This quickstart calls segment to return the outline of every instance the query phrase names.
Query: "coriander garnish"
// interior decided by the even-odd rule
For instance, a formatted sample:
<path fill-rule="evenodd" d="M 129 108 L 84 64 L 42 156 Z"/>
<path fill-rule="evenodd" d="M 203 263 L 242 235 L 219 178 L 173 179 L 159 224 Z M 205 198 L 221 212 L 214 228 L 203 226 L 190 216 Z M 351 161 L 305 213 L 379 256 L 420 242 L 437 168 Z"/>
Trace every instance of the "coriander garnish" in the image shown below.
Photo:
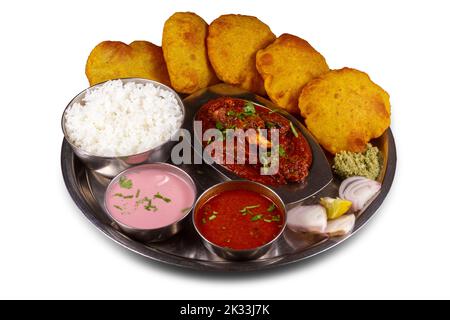
<path fill-rule="evenodd" d="M 284 148 L 280 145 L 279 146 L 279 154 L 281 157 L 285 157 L 286 156 L 286 152 Z"/>
<path fill-rule="evenodd" d="M 254 209 L 260 207 L 260 205 L 249 205 L 251 206 L 247 206 L 240 210 L 241 214 L 242 213 L 250 209 Z"/>
<path fill-rule="evenodd" d="M 171 202 L 171 199 L 163 196 L 158 192 L 156 192 L 158 193 L 153 196 L 154 199 L 160 199 L 167 203 Z"/>
<path fill-rule="evenodd" d="M 263 215 L 261 214 L 260 214 L 253 216 L 251 219 L 251 221 L 257 221 L 263 218 Z"/>
<path fill-rule="evenodd" d="M 245 104 L 244 109 L 244 115 L 248 116 L 256 114 L 256 112 L 255 107 L 253 103 L 247 101 Z"/>
<path fill-rule="evenodd" d="M 143 201 L 148 203 L 147 204 L 147 205 L 143 207 L 148 211 L 155 211 L 153 212 L 157 211 L 158 208 L 156 206 L 152 205 L 152 200 L 147 197 L 145 197 Z"/>
<path fill-rule="evenodd" d="M 131 189 L 133 185 L 131 180 L 126 178 L 126 176 L 122 176 L 121 178 L 120 176 L 119 183 L 120 187 L 126 189 Z"/>
<path fill-rule="evenodd" d="M 274 220 L 264 219 L 263 221 L 268 222 L 266 223 L 270 223 Z"/>
<path fill-rule="evenodd" d="M 296 138 L 298 138 L 298 134 L 292 122 L 290 120 L 290 127 L 292 132 Z"/>
<path fill-rule="evenodd" d="M 266 122 L 265 123 L 266 127 L 269 129 L 276 127 L 276 125 L 272 122 L 268 121 Z"/>
<path fill-rule="evenodd" d="M 121 193 L 115 193 L 114 196 L 116 197 L 120 197 L 125 199 L 129 199 L 133 198 L 133 195 L 126 195 L 126 196 Z"/>
<path fill-rule="evenodd" d="M 216 124 L 217 125 L 215 125 L 218 130 L 224 130 L 225 128 L 223 124 L 224 123 L 222 123 L 219 121 L 217 121 Z"/>
<path fill-rule="evenodd" d="M 280 215 L 275 215 L 277 216 L 272 216 L 272 221 L 277 222 L 281 221 L 281 219 Z"/>
<path fill-rule="evenodd" d="M 240 211 L 244 216 L 248 214 L 254 215 L 252 214 L 255 214 L 251 211 L 249 210 L 260 207 L 260 205 L 250 205 L 252 206 L 247 206 L 240 210 Z"/>
<path fill-rule="evenodd" d="M 273 202 L 267 209 L 268 212 L 273 212 L 276 208 L 275 204 Z"/>

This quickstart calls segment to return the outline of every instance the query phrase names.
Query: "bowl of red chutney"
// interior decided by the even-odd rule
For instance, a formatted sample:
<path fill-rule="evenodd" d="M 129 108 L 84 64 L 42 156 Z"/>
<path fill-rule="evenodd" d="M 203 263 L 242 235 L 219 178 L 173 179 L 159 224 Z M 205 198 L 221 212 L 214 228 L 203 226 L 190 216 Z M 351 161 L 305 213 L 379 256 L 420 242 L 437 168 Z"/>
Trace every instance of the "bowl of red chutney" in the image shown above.
<path fill-rule="evenodd" d="M 184 221 L 191 211 L 195 201 L 197 190 L 194 182 L 189 175 L 178 167 L 165 163 L 153 163 L 133 167 L 122 172 L 111 181 L 105 193 L 105 207 L 107 213 L 120 229 L 130 236 L 144 242 L 155 242 L 165 240 L 179 232 L 184 225 Z"/>
<path fill-rule="evenodd" d="M 256 259 L 267 253 L 283 232 L 286 226 L 286 211 L 284 203 L 274 191 L 262 184 L 256 182 L 240 181 L 229 181 L 218 184 L 205 191 L 198 199 L 194 207 L 193 216 L 193 224 L 206 248 L 224 259 L 235 260 L 247 260 Z"/>

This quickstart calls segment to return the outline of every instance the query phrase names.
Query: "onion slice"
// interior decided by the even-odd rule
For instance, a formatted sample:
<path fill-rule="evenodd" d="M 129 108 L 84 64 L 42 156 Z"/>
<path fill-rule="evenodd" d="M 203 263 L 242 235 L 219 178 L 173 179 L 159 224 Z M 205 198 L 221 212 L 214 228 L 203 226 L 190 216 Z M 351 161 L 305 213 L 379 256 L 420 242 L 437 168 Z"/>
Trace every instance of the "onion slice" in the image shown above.
<path fill-rule="evenodd" d="M 324 233 L 327 226 L 327 216 L 326 209 L 319 205 L 300 206 L 295 207 L 287 212 L 287 226 L 292 230 L 296 232 Z"/>
<path fill-rule="evenodd" d="M 359 211 L 378 193 L 381 188 L 381 184 L 379 182 L 363 177 L 351 177 L 344 180 L 340 186 L 339 191 L 339 196 L 340 198 L 348 200 L 352 202 L 352 209 L 355 211 Z"/>
<path fill-rule="evenodd" d="M 354 227 L 355 223 L 356 220 L 355 215 L 351 214 L 352 215 L 344 215 L 337 219 L 328 221 L 328 224 L 325 231 L 329 236 L 342 236 L 346 235 L 352 231 Z"/>

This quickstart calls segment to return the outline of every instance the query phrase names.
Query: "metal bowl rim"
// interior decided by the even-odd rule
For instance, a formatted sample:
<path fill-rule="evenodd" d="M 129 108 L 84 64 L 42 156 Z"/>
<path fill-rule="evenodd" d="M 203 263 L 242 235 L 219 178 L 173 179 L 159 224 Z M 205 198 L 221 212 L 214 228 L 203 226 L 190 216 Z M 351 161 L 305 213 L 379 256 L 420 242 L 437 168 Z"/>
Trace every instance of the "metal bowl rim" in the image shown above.
<path fill-rule="evenodd" d="M 249 253 L 261 250 L 270 246 L 279 239 L 284 232 L 286 228 L 287 224 L 287 214 L 286 207 L 284 202 L 279 196 L 276 192 L 264 185 L 258 182 L 247 180 L 232 180 L 228 181 L 225 181 L 212 186 L 205 190 L 197 199 L 193 207 L 192 216 L 192 220 L 195 230 L 200 237 L 204 241 L 210 245 L 220 250 L 224 250 L 231 253 Z M 258 186 L 262 188 L 279 200 L 283 207 L 281 208 L 283 213 L 284 219 L 283 225 L 276 237 L 270 241 L 258 247 L 253 248 L 249 249 L 234 249 L 220 246 L 212 242 L 205 237 L 198 229 L 195 220 L 195 215 L 198 204 L 203 197 L 209 192 L 216 188 L 220 188 L 221 186 L 226 184 L 253 184 Z M 218 194 L 216 194 L 207 199 L 209 200 Z"/>
<path fill-rule="evenodd" d="M 121 176 L 126 175 L 127 172 L 133 171 L 141 169 L 146 169 L 150 167 L 169 167 L 177 171 L 190 183 L 193 188 L 194 194 L 194 200 L 197 196 L 197 188 L 192 178 L 183 170 L 174 165 L 166 163 L 160 162 L 156 162 L 154 163 L 142 164 L 125 169 L 116 176 L 109 182 L 107 187 L 105 191 L 105 195 L 103 203 L 104 209 L 105 207 L 105 212 L 108 216 L 110 218 L 120 226 L 127 229 L 137 231 L 147 232 L 148 231 L 154 232 L 161 231 L 167 228 L 180 223 L 186 219 L 195 206 L 196 201 L 192 204 L 190 208 L 182 217 L 175 221 L 167 225 L 158 228 L 150 229 L 144 229 L 130 226 L 117 220 L 110 212 L 106 203 L 106 196 L 111 188 L 117 181 Z"/>
<path fill-rule="evenodd" d="M 70 101 L 63 111 L 61 118 L 61 128 L 65 139 L 72 148 L 72 149 L 89 157 L 107 160 L 119 159 L 140 156 L 157 149 L 161 147 L 172 140 L 177 134 L 183 126 L 185 120 L 186 112 L 184 104 L 181 98 L 176 91 L 166 85 L 156 81 L 142 78 L 132 78 L 120 78 L 104 81 L 100 83 L 96 84 L 85 89 L 80 92 L 73 98 Z M 175 98 L 177 102 L 181 108 L 182 112 L 182 117 L 179 125 L 177 129 L 167 141 L 165 141 L 154 147 L 145 151 L 135 154 L 126 155 L 118 156 L 106 156 L 96 155 L 88 152 L 73 144 L 68 135 L 65 126 L 65 116 L 66 112 L 69 108 L 73 106 L 74 101 L 81 96 L 86 94 L 87 91 L 94 89 L 101 86 L 110 81 L 114 81 L 116 80 L 125 80 L 129 82 L 138 81 L 149 83 L 155 86 L 160 87 L 174 94 Z"/>

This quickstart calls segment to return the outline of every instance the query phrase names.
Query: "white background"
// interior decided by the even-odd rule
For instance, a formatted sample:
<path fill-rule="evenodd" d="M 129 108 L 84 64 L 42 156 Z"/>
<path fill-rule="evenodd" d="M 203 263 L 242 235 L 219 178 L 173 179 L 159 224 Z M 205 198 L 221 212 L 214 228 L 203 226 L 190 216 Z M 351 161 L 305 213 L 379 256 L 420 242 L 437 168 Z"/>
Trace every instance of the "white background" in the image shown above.
<path fill-rule="evenodd" d="M 0 205 L 0 298 L 145 298 L 150 299 L 199 298 L 236 299 L 389 298 L 449 298 L 450 277 L 449 232 L 450 221 L 449 186 L 449 160 L 450 90 L 449 8 L 446 1 L 281 1 L 244 0 L 110 1 L 1 1 L 0 8 L 0 114 L 1 150 Z M 62 180 L 59 160 L 62 137 L 59 120 L 64 107 L 74 95 L 89 85 L 84 75 L 85 61 L 91 49 L 101 40 L 121 40 L 127 42 L 140 39 L 160 44 L 163 23 L 174 11 L 195 11 L 209 22 L 223 13 L 253 14 L 270 25 L 275 34 L 287 32 L 302 36 L 324 55 L 332 68 L 351 66 L 365 71 L 392 95 L 392 128 L 397 142 L 398 170 L 392 190 L 377 216 L 360 233 L 338 248 L 306 262 L 268 272 L 255 272 L 238 276 L 188 272 L 145 260 L 125 250 L 106 238 L 87 221 L 70 199 Z"/>

